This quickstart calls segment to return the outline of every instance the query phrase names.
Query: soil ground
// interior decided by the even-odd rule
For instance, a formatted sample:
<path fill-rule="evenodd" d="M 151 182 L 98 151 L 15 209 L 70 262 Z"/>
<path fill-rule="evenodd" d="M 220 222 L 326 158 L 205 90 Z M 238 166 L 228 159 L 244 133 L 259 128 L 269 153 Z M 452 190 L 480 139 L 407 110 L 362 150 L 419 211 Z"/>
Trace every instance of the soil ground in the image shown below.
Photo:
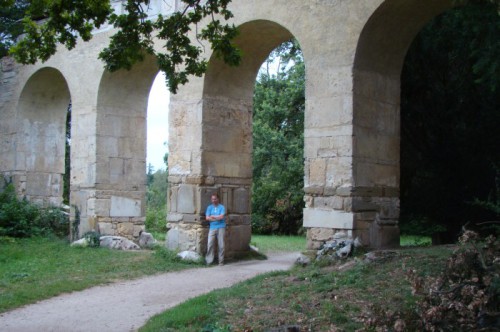
<path fill-rule="evenodd" d="M 91 288 L 83 291 L 66 294 L 7 312 L 0 315 L 0 331 L 7 332 L 29 332 L 33 331 L 56 332 L 104 331 L 113 332 L 135 331 L 147 322 L 149 318 L 188 299 L 211 291 L 215 289 L 229 287 L 239 282 L 270 271 L 285 270 L 291 268 L 299 253 L 275 253 L 267 255 L 267 260 L 242 261 L 225 265 L 206 268 L 198 268 L 163 274 Z"/>

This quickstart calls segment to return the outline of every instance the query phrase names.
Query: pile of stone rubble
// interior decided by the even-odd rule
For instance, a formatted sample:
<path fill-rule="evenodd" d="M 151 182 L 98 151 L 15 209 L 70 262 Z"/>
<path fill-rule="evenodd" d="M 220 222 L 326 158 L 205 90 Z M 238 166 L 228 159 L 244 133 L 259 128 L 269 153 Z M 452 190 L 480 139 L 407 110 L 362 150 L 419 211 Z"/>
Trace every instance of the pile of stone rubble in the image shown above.
<path fill-rule="evenodd" d="M 362 244 L 358 238 L 353 239 L 343 232 L 339 232 L 334 235 L 333 239 L 324 243 L 319 250 L 317 250 L 315 258 L 316 261 L 325 261 L 334 262 L 352 256 L 354 249 L 362 246 Z M 296 264 L 305 266 L 311 263 L 310 257 L 302 254 L 296 259 Z"/>
<path fill-rule="evenodd" d="M 123 250 L 131 250 L 150 249 L 154 247 L 157 243 L 152 234 L 142 231 L 139 236 L 138 244 L 124 237 L 118 236 L 99 236 L 100 247 L 104 247 L 112 249 Z M 72 243 L 71 246 L 77 246 L 86 247 L 90 245 L 88 237 L 84 237 Z"/>

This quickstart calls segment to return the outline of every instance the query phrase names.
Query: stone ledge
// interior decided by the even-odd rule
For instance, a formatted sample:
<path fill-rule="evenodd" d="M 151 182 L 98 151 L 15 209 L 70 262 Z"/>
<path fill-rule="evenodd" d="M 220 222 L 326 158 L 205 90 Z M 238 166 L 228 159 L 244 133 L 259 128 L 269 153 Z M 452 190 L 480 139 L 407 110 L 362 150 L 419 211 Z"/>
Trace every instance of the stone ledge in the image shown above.
<path fill-rule="evenodd" d="M 334 210 L 323 210 L 310 208 L 306 208 L 303 210 L 304 214 L 304 220 L 303 227 L 315 227 L 326 228 L 345 229 L 352 230 L 354 223 L 354 214 L 352 213 Z"/>

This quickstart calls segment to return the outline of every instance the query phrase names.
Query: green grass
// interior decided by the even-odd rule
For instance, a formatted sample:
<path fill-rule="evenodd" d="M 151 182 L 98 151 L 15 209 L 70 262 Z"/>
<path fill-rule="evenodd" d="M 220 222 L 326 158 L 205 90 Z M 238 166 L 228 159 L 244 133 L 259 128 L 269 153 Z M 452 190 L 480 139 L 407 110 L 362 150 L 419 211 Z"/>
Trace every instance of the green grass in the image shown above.
<path fill-rule="evenodd" d="M 252 235 L 250 244 L 258 248 L 260 252 L 264 253 L 277 252 L 293 252 L 297 251 L 300 252 L 306 250 L 306 240 L 305 236 L 288 236 L 266 235 Z"/>
<path fill-rule="evenodd" d="M 180 262 L 175 258 L 175 254 L 162 248 L 152 251 L 131 252 L 111 250 L 104 248 L 84 248 L 70 247 L 66 241 L 40 238 L 30 239 L 0 238 L 0 313 L 8 310 L 67 292 L 76 291 L 97 285 L 192 267 L 193 264 Z M 390 275 L 395 266 L 389 266 L 385 270 L 378 266 L 376 272 L 359 266 L 348 274 L 324 274 L 320 266 L 303 269 L 296 269 L 291 272 L 268 274 L 257 278 L 230 289 L 208 294 L 195 302 L 186 305 L 199 309 L 190 310 L 175 308 L 171 318 L 157 318 L 162 326 L 175 326 L 176 331 L 188 330 L 192 327 L 214 331 L 227 331 L 232 319 L 241 322 L 246 314 L 251 313 L 256 321 L 255 326 L 268 326 L 264 321 L 275 318 L 266 316 L 266 312 L 273 312 L 278 315 L 291 315 L 290 321 L 305 320 L 298 312 L 308 312 L 308 306 L 314 306 L 308 298 L 309 294 L 329 294 L 338 290 L 348 288 L 356 292 L 371 292 L 373 287 L 370 276 Z M 293 251 L 304 251 L 306 247 L 306 239 L 302 236 L 272 236 L 252 235 L 251 244 L 259 248 L 261 253 Z M 442 262 L 441 254 L 429 254 L 428 248 L 414 247 L 415 244 L 422 244 L 422 238 L 402 238 L 401 243 L 409 243 L 411 255 L 404 256 L 405 264 L 417 264 L 430 274 L 436 273 L 440 266 L 435 262 Z M 324 309 L 320 312 L 321 320 L 347 321 L 348 314 L 358 310 L 355 305 L 338 307 L 334 303 L 318 302 Z M 390 296 L 392 284 L 399 284 L 405 277 L 395 280 L 375 277 L 379 279 L 379 288 L 387 292 L 382 299 L 405 297 L 408 292 L 400 291 Z M 214 321 L 212 313 L 223 319 Z M 288 303 L 291 307 L 286 310 L 281 308 Z M 432 257 L 433 259 L 420 259 L 419 256 Z M 206 312 L 210 315 L 198 315 L 197 312 Z M 186 314 L 175 313 L 175 310 L 180 310 Z M 210 302 L 210 309 L 205 308 L 206 304 Z M 334 305 L 335 313 L 330 310 Z"/>
<path fill-rule="evenodd" d="M 285 325 L 292 326 L 300 326 L 300 330 L 308 331 L 352 331 L 364 328 L 361 320 L 376 312 L 412 312 L 415 300 L 411 293 L 411 287 L 405 276 L 407 269 L 416 269 L 420 275 L 437 275 L 452 250 L 445 247 L 427 247 L 423 248 L 412 248 L 399 251 L 388 259 L 380 262 L 368 264 L 361 260 L 353 260 L 353 266 L 346 270 L 339 270 L 337 266 L 320 266 L 315 264 L 305 267 L 294 267 L 291 271 L 267 273 L 229 288 L 218 290 L 185 302 L 180 305 L 152 318 L 147 324 L 140 329 L 141 332 L 166 331 L 265 331 Z"/>
<path fill-rule="evenodd" d="M 423 236 L 405 235 L 401 235 L 400 238 L 400 245 L 403 246 L 428 246 L 432 244 L 432 242 L 431 237 L 427 236 Z"/>
<path fill-rule="evenodd" d="M 152 251 L 120 251 L 103 248 L 86 248 L 70 247 L 66 241 L 40 238 L 30 239 L 22 239 L 0 238 L 0 312 L 55 296 L 62 293 L 80 290 L 100 284 L 121 280 L 131 279 L 162 272 L 173 271 L 191 267 L 193 264 L 181 262 L 175 258 L 175 254 L 162 248 Z"/>
<path fill-rule="evenodd" d="M 306 248 L 306 240 L 305 236 L 289 236 L 267 235 L 252 235 L 251 244 L 259 249 L 262 253 L 277 252 L 283 252 L 304 251 Z M 400 245 L 405 247 L 408 246 L 426 246 L 431 245 L 431 237 L 426 236 L 401 235 L 400 240 Z"/>

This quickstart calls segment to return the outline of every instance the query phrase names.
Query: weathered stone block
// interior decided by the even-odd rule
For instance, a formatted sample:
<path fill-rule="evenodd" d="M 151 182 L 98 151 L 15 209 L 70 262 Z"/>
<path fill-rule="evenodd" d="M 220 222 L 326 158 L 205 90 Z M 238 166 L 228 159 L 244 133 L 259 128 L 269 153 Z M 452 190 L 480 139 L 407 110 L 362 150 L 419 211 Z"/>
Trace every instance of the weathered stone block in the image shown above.
<path fill-rule="evenodd" d="M 108 199 L 93 199 L 88 201 L 93 210 L 93 213 L 100 216 L 107 217 L 111 214 L 110 213 L 111 201 Z"/>
<path fill-rule="evenodd" d="M 112 196 L 111 198 L 110 217 L 137 217 L 141 216 L 141 201 L 132 199 L 126 197 Z"/>
<path fill-rule="evenodd" d="M 373 211 L 362 211 L 364 212 L 359 212 L 355 213 L 355 218 L 356 222 L 360 221 L 361 222 L 366 221 L 371 223 L 372 222 L 376 220 L 378 213 L 379 212 Z"/>
<path fill-rule="evenodd" d="M 248 189 L 244 188 L 239 188 L 235 190 L 234 191 L 234 200 L 232 206 L 232 212 L 235 213 L 250 213 L 250 193 Z"/>
<path fill-rule="evenodd" d="M 309 186 L 323 186 L 326 180 L 326 160 L 324 159 L 314 159 L 310 161 L 309 166 Z"/>
<path fill-rule="evenodd" d="M 178 224 L 168 231 L 166 241 L 166 247 L 171 250 L 179 250 L 181 251 L 186 250 L 190 250 L 194 251 L 199 252 L 197 245 L 199 245 L 199 238 L 198 229 L 195 227 L 187 227 L 184 225 Z"/>
<path fill-rule="evenodd" d="M 352 186 L 348 185 L 343 185 L 339 187 L 337 187 L 336 192 L 337 195 L 339 196 L 348 197 L 352 195 L 354 190 Z"/>
<path fill-rule="evenodd" d="M 133 236 L 134 232 L 134 224 L 129 222 L 125 222 L 121 223 L 118 223 L 117 226 L 117 232 L 119 236 L 129 237 Z"/>
<path fill-rule="evenodd" d="M 343 206 L 343 202 L 342 198 L 338 197 L 334 197 L 328 196 L 330 197 L 315 197 L 314 200 L 314 206 L 315 208 L 326 209 L 324 208 L 329 209 L 341 210 Z"/>
<path fill-rule="evenodd" d="M 144 225 L 134 225 L 133 227 L 133 231 L 132 235 L 134 238 L 138 238 L 141 232 L 146 230 Z"/>
<path fill-rule="evenodd" d="M 317 227 L 324 228 L 347 229 L 352 229 L 353 223 L 354 222 L 352 213 L 340 211 L 332 210 L 323 210 L 315 208 L 304 208 L 304 227 Z"/>
<path fill-rule="evenodd" d="M 168 191 L 168 196 L 167 196 L 169 211 L 172 212 L 177 212 L 178 210 L 177 206 L 178 202 L 178 194 L 179 186 L 176 186 L 170 185 Z"/>
<path fill-rule="evenodd" d="M 324 190 L 324 188 L 319 186 L 306 186 L 308 187 L 304 187 L 304 191 L 306 194 L 313 195 L 322 195 Z"/>
<path fill-rule="evenodd" d="M 200 185 L 203 183 L 204 177 L 201 175 L 188 175 L 187 177 L 186 175 L 185 183 L 187 184 Z"/>
<path fill-rule="evenodd" d="M 250 225 L 234 225 L 228 227 L 226 231 L 226 244 L 228 252 L 237 251 L 245 251 L 249 250 L 249 245 L 251 237 L 251 229 Z"/>
<path fill-rule="evenodd" d="M 177 213 L 169 212 L 167 215 L 167 221 L 170 222 L 178 222 L 182 221 L 183 217 L 183 214 L 179 213 Z"/>
<path fill-rule="evenodd" d="M 393 164 L 379 164 L 375 162 L 364 162 L 356 161 L 354 167 L 356 171 L 358 180 L 358 185 L 364 187 L 385 187 L 383 186 L 392 187 L 397 187 L 399 184 L 399 165 L 395 163 Z"/>
<path fill-rule="evenodd" d="M 101 235 L 117 235 L 113 226 L 111 223 L 103 222 L 98 222 L 98 230 Z"/>
<path fill-rule="evenodd" d="M 327 241 L 332 239 L 334 234 L 335 234 L 335 230 L 331 228 L 309 228 L 307 231 L 307 237 L 312 240 L 317 241 Z"/>
<path fill-rule="evenodd" d="M 192 185 L 185 185 L 183 184 L 179 186 L 177 197 L 177 212 L 184 213 L 196 213 L 195 198 L 195 187 Z"/>
<path fill-rule="evenodd" d="M 353 212 L 372 211 L 378 211 L 379 209 L 379 205 L 372 201 L 372 199 L 368 197 L 354 197 L 353 199 L 352 197 L 351 209 Z"/>

